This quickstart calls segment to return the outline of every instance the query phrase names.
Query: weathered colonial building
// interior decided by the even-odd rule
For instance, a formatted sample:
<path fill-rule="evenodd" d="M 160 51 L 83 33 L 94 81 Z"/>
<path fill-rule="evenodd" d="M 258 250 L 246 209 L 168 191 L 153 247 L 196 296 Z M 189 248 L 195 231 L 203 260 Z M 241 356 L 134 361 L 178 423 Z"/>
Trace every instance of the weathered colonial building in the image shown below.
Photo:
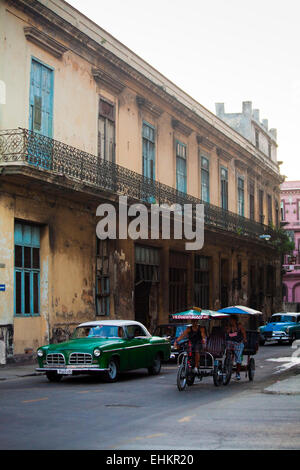
<path fill-rule="evenodd" d="M 280 262 L 270 243 L 260 236 L 272 233 L 264 218 L 277 223 L 279 219 L 279 186 L 281 179 L 275 156 L 267 154 L 206 109 L 118 41 L 64 1 L 40 0 L 0 0 L 0 80 L 6 96 L 0 105 L 0 311 L 0 363 L 27 353 L 44 343 L 65 339 L 78 322 L 99 318 L 136 318 L 152 329 L 158 322 L 167 321 L 171 312 L 194 305 L 216 309 L 229 304 L 243 304 L 262 309 L 266 315 L 281 307 Z M 119 196 L 127 196 L 128 203 L 205 204 L 205 238 L 203 250 L 195 252 L 185 250 L 185 240 L 143 240 L 121 239 L 100 241 L 96 236 L 97 208 L 103 201 L 118 205 Z"/>

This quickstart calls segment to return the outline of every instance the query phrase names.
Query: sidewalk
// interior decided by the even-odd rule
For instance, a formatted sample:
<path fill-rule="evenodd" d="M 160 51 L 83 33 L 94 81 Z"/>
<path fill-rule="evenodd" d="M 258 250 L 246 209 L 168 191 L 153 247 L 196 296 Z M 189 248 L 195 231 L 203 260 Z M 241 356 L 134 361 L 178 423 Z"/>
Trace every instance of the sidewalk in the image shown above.
<path fill-rule="evenodd" d="M 21 365 L 11 364 L 9 365 L 0 365 L 0 382 L 2 381 L 20 378 L 23 377 L 35 376 L 44 375 L 41 373 L 36 371 L 37 364 L 31 364 Z M 290 377 L 277 381 L 263 390 L 264 393 L 275 394 L 300 395 L 300 374 L 296 375 L 292 373 Z"/>
<path fill-rule="evenodd" d="M 275 394 L 296 395 L 300 395 L 300 374 L 296 375 L 294 375 L 286 379 L 282 380 L 278 380 L 277 382 L 270 386 L 264 389 L 264 393 Z"/>
<path fill-rule="evenodd" d="M 22 365 L 11 364 L 7 365 L 0 365 L 0 381 L 2 381 L 12 379 L 29 376 L 42 375 L 34 369 L 37 367 L 37 364 L 30 364 Z"/>

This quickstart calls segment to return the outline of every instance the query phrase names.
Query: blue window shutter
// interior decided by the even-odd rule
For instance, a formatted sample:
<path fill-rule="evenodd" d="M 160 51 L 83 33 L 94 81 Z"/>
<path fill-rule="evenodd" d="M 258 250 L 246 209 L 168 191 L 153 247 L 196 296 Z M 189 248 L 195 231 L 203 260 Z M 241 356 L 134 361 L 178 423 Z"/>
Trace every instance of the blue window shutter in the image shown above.
<path fill-rule="evenodd" d="M 187 182 L 186 161 L 186 145 L 178 141 L 176 141 L 176 189 L 179 191 L 186 193 L 187 189 Z"/>
<path fill-rule="evenodd" d="M 32 58 L 30 80 L 30 85 L 29 122 L 29 130 L 47 137 L 52 138 L 53 134 L 53 93 L 54 73 L 51 68 Z M 52 141 L 43 140 L 43 144 L 40 150 L 35 144 L 35 137 L 30 135 L 28 146 L 28 163 L 47 169 L 51 169 L 52 161 Z"/>
<path fill-rule="evenodd" d="M 17 255 L 15 258 L 15 277 L 14 300 L 14 310 L 16 315 L 39 315 L 40 295 L 40 254 L 39 250 L 40 244 L 40 228 L 37 226 L 16 222 L 14 231 L 15 239 L 15 251 Z"/>
<path fill-rule="evenodd" d="M 53 116 L 53 70 L 52 70 L 43 64 L 32 58 L 31 68 L 30 89 L 30 106 L 29 129 L 33 131 L 52 138 Z"/>
<path fill-rule="evenodd" d="M 143 130 L 142 134 L 143 140 L 143 176 L 155 180 L 155 128 L 149 124 L 144 121 L 143 124 Z"/>
<path fill-rule="evenodd" d="M 23 239 L 22 230 L 22 225 L 18 223 L 16 223 L 15 226 L 15 244 L 20 245 L 18 244 L 22 244 Z"/>

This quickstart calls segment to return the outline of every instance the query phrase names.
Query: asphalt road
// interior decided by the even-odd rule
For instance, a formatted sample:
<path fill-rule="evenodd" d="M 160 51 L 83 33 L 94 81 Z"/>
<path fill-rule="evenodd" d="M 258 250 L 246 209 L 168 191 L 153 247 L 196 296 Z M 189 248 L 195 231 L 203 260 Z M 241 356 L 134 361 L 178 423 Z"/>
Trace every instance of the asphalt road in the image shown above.
<path fill-rule="evenodd" d="M 45 376 L 26 377 L 0 382 L 0 449 L 39 450 L 125 450 L 159 449 L 220 450 L 228 449 L 259 450 L 279 449 L 296 450 L 300 449 L 300 395 L 274 395 L 265 393 L 266 388 L 277 380 L 300 372 L 298 366 L 280 372 L 279 368 L 286 367 L 287 358 L 294 352 L 290 347 L 269 344 L 261 348 L 255 357 L 256 365 L 255 379 L 250 383 L 243 373 L 240 383 L 233 380 L 227 386 L 215 387 L 211 376 L 180 392 L 176 385 L 176 363 L 164 364 L 160 376 L 148 376 L 146 369 L 122 374 L 118 383 L 108 384 L 98 378 L 88 376 L 66 377 L 59 383 L 49 383 Z"/>

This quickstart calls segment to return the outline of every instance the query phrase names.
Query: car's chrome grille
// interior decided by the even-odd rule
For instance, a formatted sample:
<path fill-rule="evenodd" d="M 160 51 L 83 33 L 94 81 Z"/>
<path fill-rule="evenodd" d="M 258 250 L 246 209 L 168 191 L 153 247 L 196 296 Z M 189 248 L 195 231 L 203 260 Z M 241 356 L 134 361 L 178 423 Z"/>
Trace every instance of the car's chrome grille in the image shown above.
<path fill-rule="evenodd" d="M 64 365 L 65 363 L 65 359 L 63 354 L 59 353 L 48 354 L 46 357 L 47 366 L 48 365 L 50 366 L 55 365 Z"/>
<path fill-rule="evenodd" d="M 69 360 L 69 364 L 72 365 L 87 365 L 92 364 L 92 359 L 93 361 L 92 355 L 87 353 L 72 353 L 70 356 Z"/>
<path fill-rule="evenodd" d="M 265 337 L 272 337 L 273 333 L 272 331 L 268 332 L 265 332 L 263 333 Z"/>

